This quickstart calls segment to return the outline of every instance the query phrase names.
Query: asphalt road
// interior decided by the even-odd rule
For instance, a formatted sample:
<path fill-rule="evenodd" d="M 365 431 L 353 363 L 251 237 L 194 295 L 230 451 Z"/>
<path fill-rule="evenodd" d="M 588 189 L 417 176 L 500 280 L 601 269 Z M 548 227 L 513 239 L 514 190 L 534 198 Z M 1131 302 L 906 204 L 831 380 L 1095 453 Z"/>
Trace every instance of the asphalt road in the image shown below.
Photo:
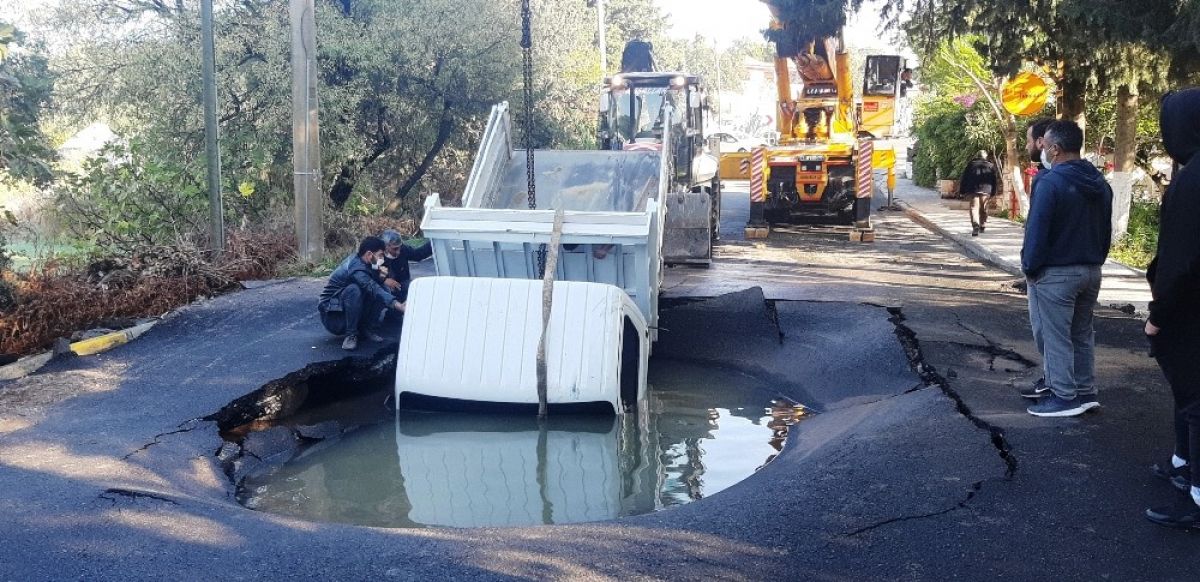
<path fill-rule="evenodd" d="M 1144 467 L 1167 457 L 1171 440 L 1169 396 L 1138 332 L 1140 322 L 1104 309 L 1098 323 L 1098 373 L 1103 409 L 1079 419 L 1045 420 L 1027 415 L 1014 387 L 1037 376 L 1023 297 L 1007 291 L 1009 276 L 962 257 L 953 246 L 895 213 L 882 215 L 875 244 L 849 244 L 845 229 L 810 226 L 778 229 L 766 242 L 747 242 L 727 234 L 712 269 L 671 269 L 666 297 L 719 297 L 710 301 L 677 301 L 663 316 L 663 344 L 656 357 L 692 358 L 757 374 L 820 413 L 796 426 L 782 456 L 748 479 L 707 499 L 654 514 L 592 524 L 489 530 L 391 530 L 305 522 L 242 509 L 214 456 L 221 443 L 214 422 L 201 420 L 235 399 L 313 362 L 341 359 L 337 340 L 324 336 L 313 310 L 320 280 L 287 281 L 202 302 L 178 311 L 137 341 L 100 356 L 59 361 L 38 374 L 0 387 L 0 580 L 245 579 L 811 579 L 829 580 L 1022 579 L 1194 580 L 1199 567 L 1198 537 L 1153 526 L 1139 515 L 1147 504 L 1171 500 L 1174 493 L 1148 475 Z M 735 221 L 743 195 L 727 195 L 724 221 Z M 359 352 L 363 358 L 384 347 L 368 345 Z"/>

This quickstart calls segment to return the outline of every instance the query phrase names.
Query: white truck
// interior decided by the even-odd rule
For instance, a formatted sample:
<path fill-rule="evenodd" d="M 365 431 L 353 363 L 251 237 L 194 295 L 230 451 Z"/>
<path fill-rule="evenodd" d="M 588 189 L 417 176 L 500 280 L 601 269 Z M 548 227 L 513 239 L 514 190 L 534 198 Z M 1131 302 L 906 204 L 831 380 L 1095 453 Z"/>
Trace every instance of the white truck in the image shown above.
<path fill-rule="evenodd" d="M 535 364 L 538 345 L 545 333 L 549 406 L 606 404 L 617 414 L 634 407 L 645 394 L 647 359 L 657 334 L 658 299 L 663 267 L 662 251 L 671 150 L 669 132 L 662 147 L 652 150 L 535 151 L 537 208 L 529 208 L 525 151 L 514 149 L 507 103 L 494 107 L 459 207 L 446 207 L 435 193 L 426 200 L 422 231 L 431 240 L 437 276 L 414 281 L 410 291 L 397 368 L 396 403 L 419 401 L 422 406 L 523 406 L 538 403 Z M 549 324 L 542 325 L 543 283 L 538 260 L 556 233 L 556 211 L 563 210 Z"/>

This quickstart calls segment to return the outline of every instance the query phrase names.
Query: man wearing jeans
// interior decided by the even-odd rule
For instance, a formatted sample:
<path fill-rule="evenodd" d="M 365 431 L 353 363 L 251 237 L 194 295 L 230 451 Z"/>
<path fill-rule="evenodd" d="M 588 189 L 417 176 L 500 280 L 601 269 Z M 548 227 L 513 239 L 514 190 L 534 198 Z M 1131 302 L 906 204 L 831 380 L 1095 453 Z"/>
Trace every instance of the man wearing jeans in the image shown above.
<path fill-rule="evenodd" d="M 1082 130 L 1072 121 L 1057 121 L 1050 125 L 1043 139 L 1043 162 L 1049 169 L 1039 179 L 1033 195 L 1021 254 L 1023 271 L 1027 278 L 1030 315 L 1034 336 L 1042 340 L 1044 369 L 1049 390 L 1028 412 L 1036 416 L 1049 417 L 1075 416 L 1099 406 L 1094 383 L 1094 344 L 1093 313 L 1101 283 L 1101 267 L 1107 258 L 1111 236 L 1112 191 L 1098 170 L 1080 157 L 1083 139 Z"/>

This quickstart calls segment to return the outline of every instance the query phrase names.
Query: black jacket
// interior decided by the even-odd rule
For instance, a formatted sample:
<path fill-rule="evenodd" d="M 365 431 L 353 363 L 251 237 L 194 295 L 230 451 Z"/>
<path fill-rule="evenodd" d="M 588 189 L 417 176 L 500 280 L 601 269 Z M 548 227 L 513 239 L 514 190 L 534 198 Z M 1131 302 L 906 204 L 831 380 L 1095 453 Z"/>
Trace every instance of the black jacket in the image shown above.
<path fill-rule="evenodd" d="M 1167 152 L 1182 168 L 1176 172 L 1164 197 L 1160 212 L 1160 231 L 1156 256 L 1148 271 L 1153 298 L 1149 306 L 1151 322 L 1165 331 L 1176 325 L 1193 325 L 1200 321 L 1200 154 L 1200 87 L 1171 94 L 1163 100 L 1160 117 L 1164 145 Z"/>
<path fill-rule="evenodd" d="M 974 159 L 968 163 L 960 179 L 959 192 L 964 195 L 980 194 L 993 195 L 998 194 L 1001 189 L 1001 184 L 996 166 L 990 161 L 983 159 Z"/>
<path fill-rule="evenodd" d="M 409 286 L 411 282 L 409 261 L 420 261 L 430 257 L 432 253 L 431 243 L 427 241 L 423 245 L 414 248 L 406 244 L 401 245 L 399 254 L 396 258 L 385 257 L 384 265 L 387 269 L 388 277 L 401 284 L 401 289 L 396 295 L 402 302 L 406 301 Z"/>
<path fill-rule="evenodd" d="M 364 294 L 372 294 L 386 306 L 390 306 L 394 300 L 392 293 L 382 285 L 377 277 L 377 273 L 358 256 L 352 253 L 334 270 L 321 294 L 318 305 L 319 310 L 324 311 L 330 299 L 339 294 L 342 290 L 350 285 L 358 285 Z"/>
<path fill-rule="evenodd" d="M 1073 160 L 1055 166 L 1040 177 L 1031 199 L 1031 207 L 1025 228 L 1024 243 L 1021 253 L 1022 269 L 1027 276 L 1036 278 L 1046 266 L 1099 265 L 1104 263 L 1109 251 L 1111 236 L 1112 190 L 1097 169 L 1087 161 Z"/>

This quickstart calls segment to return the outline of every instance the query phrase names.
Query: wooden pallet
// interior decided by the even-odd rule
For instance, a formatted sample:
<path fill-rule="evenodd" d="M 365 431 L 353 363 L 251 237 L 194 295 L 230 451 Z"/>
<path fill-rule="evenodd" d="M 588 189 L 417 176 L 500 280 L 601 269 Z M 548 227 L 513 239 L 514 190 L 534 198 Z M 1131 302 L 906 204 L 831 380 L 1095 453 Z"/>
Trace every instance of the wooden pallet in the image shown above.
<path fill-rule="evenodd" d="M 748 240 L 759 239 L 767 239 L 770 230 L 769 227 L 748 227 L 745 228 L 744 234 L 744 238 Z"/>
<path fill-rule="evenodd" d="M 850 231 L 849 238 L 850 242 L 874 242 L 875 238 L 875 232 L 873 228 L 865 229 L 856 229 Z"/>

